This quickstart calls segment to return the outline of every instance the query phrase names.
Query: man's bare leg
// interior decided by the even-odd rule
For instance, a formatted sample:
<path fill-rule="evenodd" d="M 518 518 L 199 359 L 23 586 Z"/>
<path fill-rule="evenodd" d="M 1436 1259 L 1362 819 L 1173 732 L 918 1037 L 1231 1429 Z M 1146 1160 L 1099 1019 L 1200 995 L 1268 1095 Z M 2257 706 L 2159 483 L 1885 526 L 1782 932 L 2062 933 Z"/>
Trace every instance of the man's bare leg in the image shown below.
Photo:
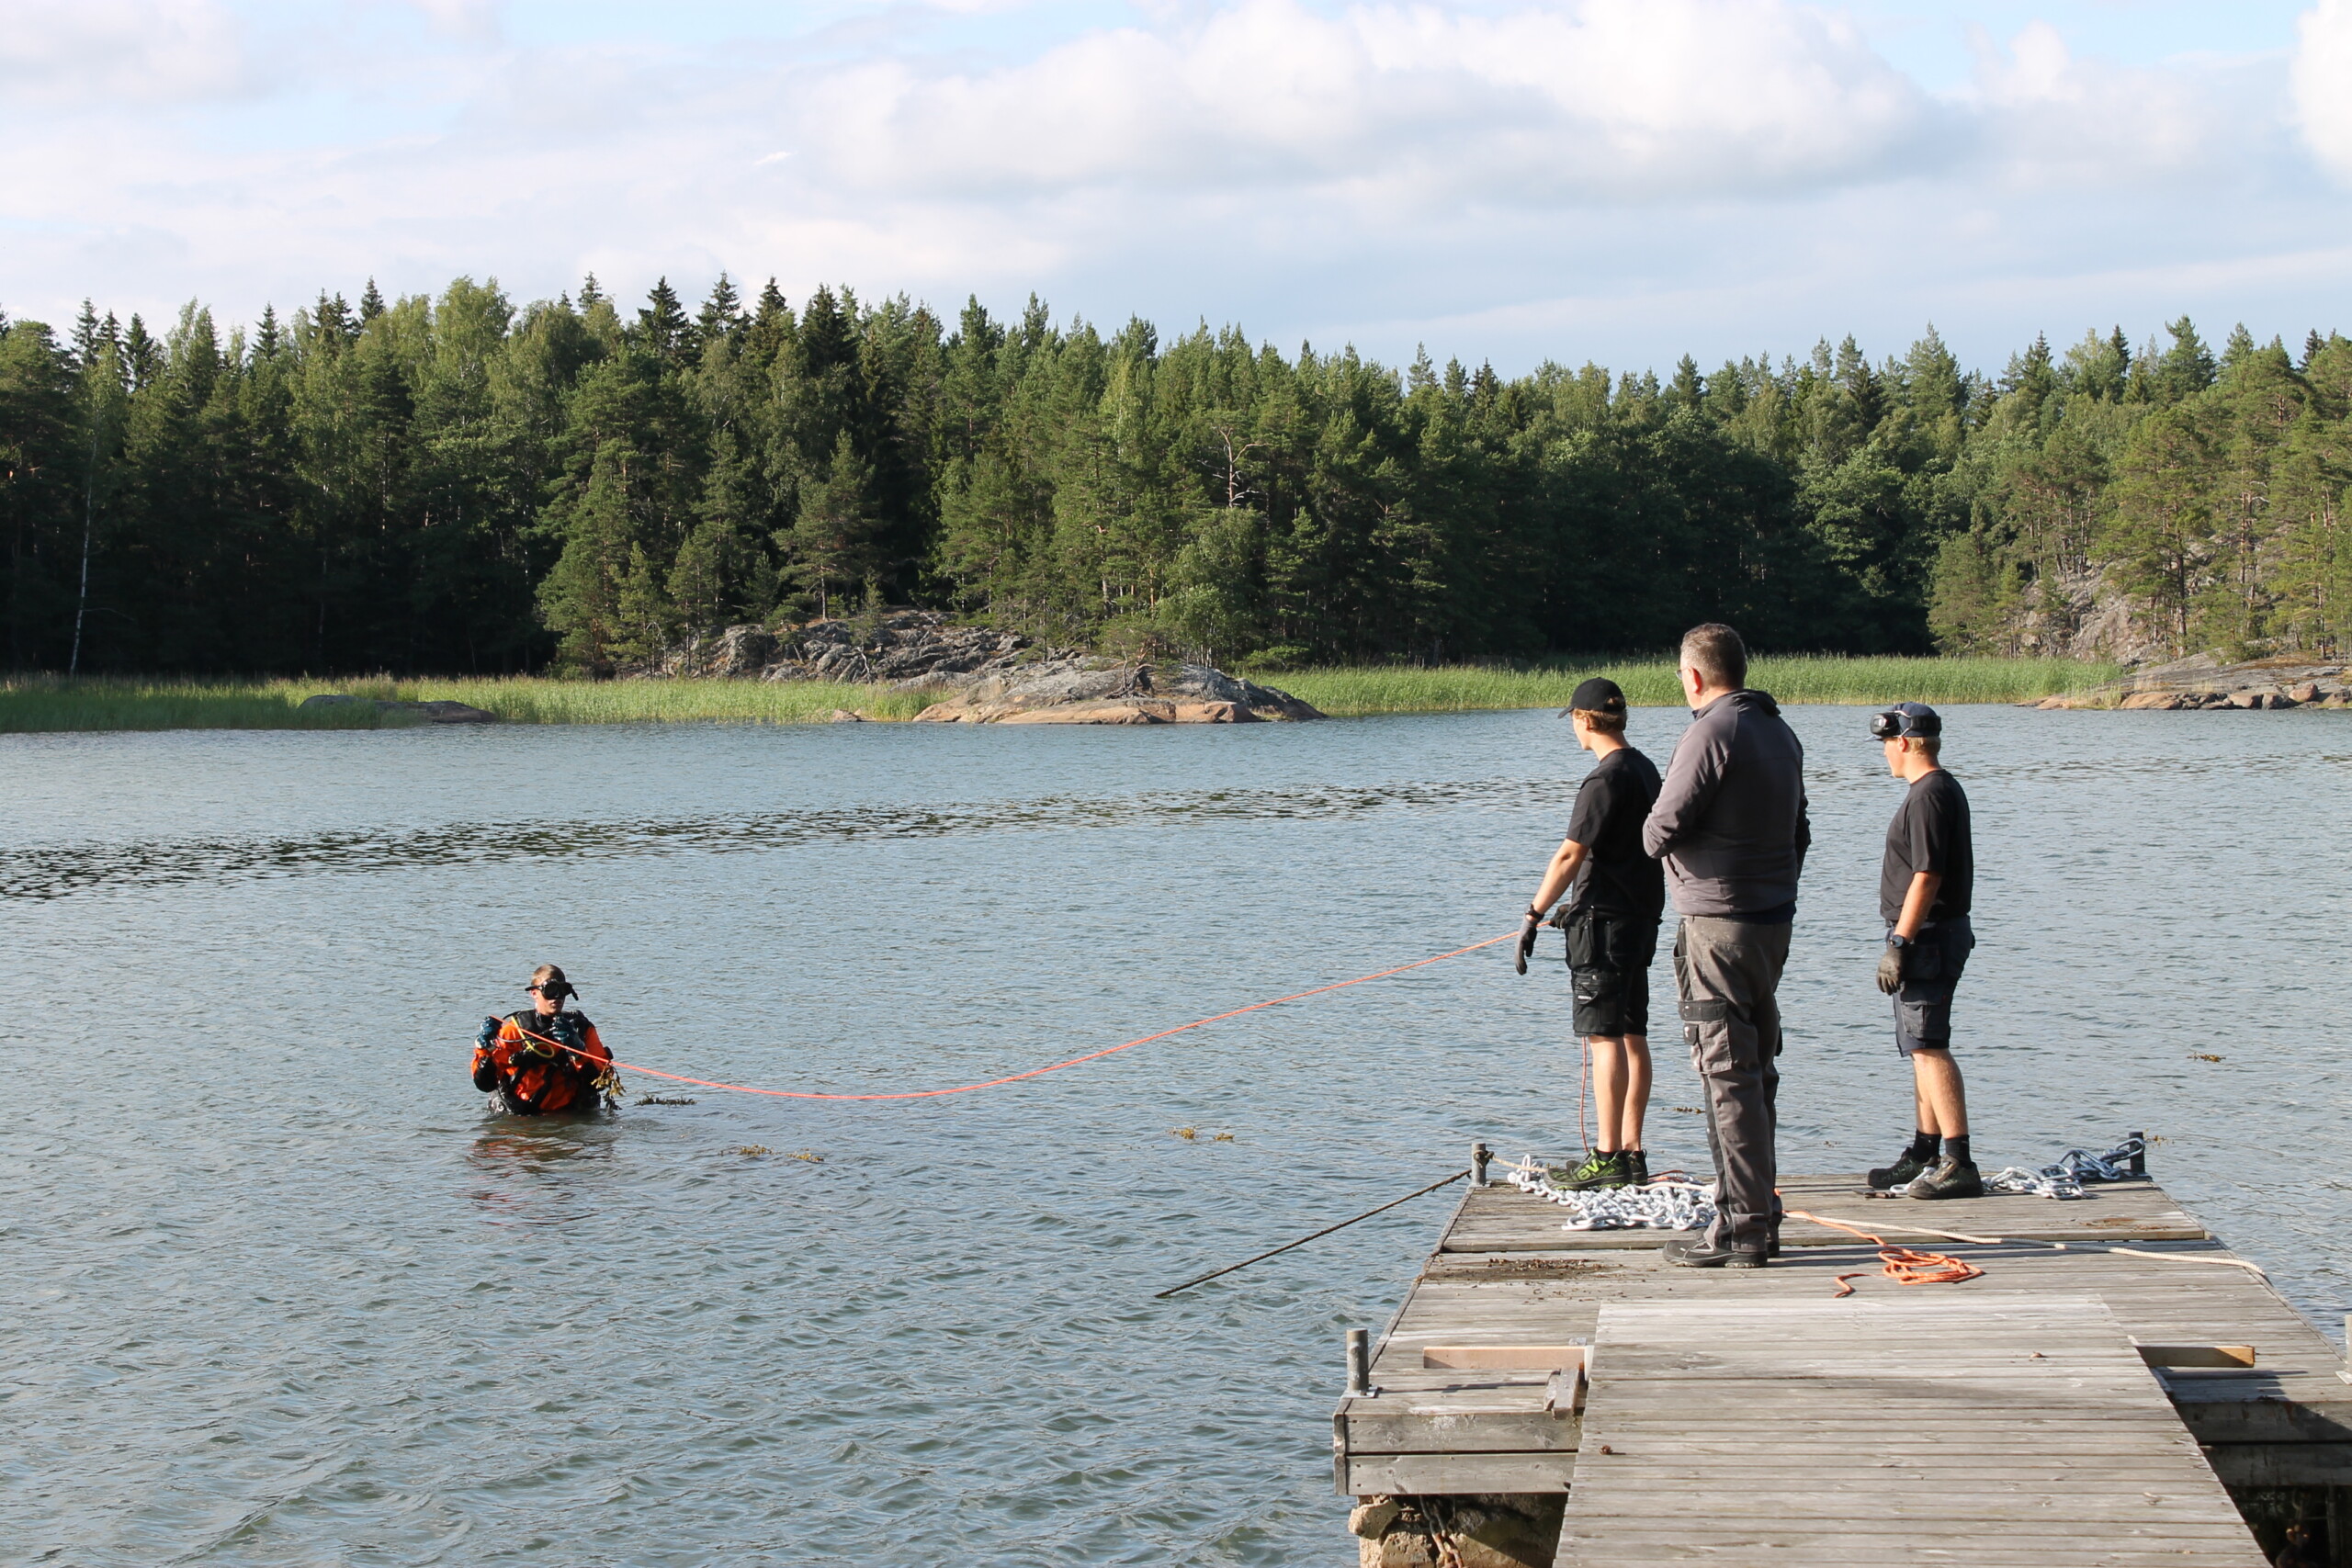
<path fill-rule="evenodd" d="M 1652 1083 L 1652 1064 L 1645 1035 L 1590 1036 L 1600 1148 L 1604 1152 L 1642 1149 L 1645 1114 Z"/>
<path fill-rule="evenodd" d="M 1918 1130 L 1948 1138 L 1967 1136 L 1969 1132 L 1962 1077 L 1948 1048 L 1924 1048 L 1912 1051 Z"/>

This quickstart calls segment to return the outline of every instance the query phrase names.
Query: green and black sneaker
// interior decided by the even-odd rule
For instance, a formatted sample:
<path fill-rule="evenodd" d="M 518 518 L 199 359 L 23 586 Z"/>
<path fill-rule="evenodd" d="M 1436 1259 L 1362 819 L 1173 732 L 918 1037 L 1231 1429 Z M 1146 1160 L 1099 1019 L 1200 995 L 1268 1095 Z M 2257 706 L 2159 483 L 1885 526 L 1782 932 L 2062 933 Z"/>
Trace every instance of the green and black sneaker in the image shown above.
<path fill-rule="evenodd" d="M 1599 1190 L 1624 1186 L 1629 1183 L 1628 1160 L 1622 1152 L 1589 1151 L 1583 1162 L 1569 1171 L 1552 1173 L 1550 1179 L 1555 1187 L 1566 1190 Z"/>
<path fill-rule="evenodd" d="M 1933 1157 L 1922 1158 L 1906 1146 L 1890 1167 L 1871 1168 L 1868 1174 L 1869 1186 L 1875 1191 L 1897 1190 L 1905 1187 L 1915 1179 L 1931 1169 L 1936 1163 Z"/>

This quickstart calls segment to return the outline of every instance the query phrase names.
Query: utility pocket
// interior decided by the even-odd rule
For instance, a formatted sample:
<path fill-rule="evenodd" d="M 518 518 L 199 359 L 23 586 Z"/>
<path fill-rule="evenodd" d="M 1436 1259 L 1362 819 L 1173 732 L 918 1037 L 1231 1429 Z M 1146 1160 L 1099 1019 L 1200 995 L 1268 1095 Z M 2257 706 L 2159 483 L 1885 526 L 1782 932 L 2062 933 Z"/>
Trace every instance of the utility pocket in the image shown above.
<path fill-rule="evenodd" d="M 1573 970 L 1588 969 L 1604 963 L 1605 922 L 1588 912 L 1580 911 L 1571 916 L 1565 928 L 1566 964 Z"/>
<path fill-rule="evenodd" d="M 1596 965 L 1571 968 L 1573 1000 L 1579 1006 L 1589 1007 L 1613 999 L 1622 988 L 1623 976 L 1619 970 Z"/>
<path fill-rule="evenodd" d="M 1750 1021 L 1737 1017 L 1731 1002 L 1718 999 L 1682 1000 L 1678 1008 L 1696 1070 L 1705 1077 L 1722 1077 L 1758 1071 L 1760 1065 L 1757 1031 Z"/>
<path fill-rule="evenodd" d="M 1906 1038 L 1939 1046 L 1947 1044 L 1951 1037 L 1951 1005 L 1948 999 L 1915 999 L 1904 998 L 1898 1001 L 1901 1032 Z"/>

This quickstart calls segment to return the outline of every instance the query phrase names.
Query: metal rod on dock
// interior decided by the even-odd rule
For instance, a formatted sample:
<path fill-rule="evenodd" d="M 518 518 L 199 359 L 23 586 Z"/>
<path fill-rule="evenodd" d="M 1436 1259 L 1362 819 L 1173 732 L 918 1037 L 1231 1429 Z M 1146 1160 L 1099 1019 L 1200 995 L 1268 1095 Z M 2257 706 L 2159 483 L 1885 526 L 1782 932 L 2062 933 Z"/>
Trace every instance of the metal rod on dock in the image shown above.
<path fill-rule="evenodd" d="M 1472 1185 L 1476 1188 L 1484 1189 L 1489 1186 L 1487 1168 L 1492 1155 L 1483 1141 L 1474 1143 L 1471 1155 L 1472 1162 Z"/>
<path fill-rule="evenodd" d="M 1371 1394 L 1369 1332 L 1359 1328 L 1348 1330 L 1346 1337 L 1348 1373 L 1347 1393 L 1351 1397 L 1363 1397 Z"/>
<path fill-rule="evenodd" d="M 2130 1158 L 2130 1168 L 2134 1175 L 2146 1175 L 2146 1134 L 2143 1131 L 2133 1131 L 2129 1136 L 2140 1145 Z"/>

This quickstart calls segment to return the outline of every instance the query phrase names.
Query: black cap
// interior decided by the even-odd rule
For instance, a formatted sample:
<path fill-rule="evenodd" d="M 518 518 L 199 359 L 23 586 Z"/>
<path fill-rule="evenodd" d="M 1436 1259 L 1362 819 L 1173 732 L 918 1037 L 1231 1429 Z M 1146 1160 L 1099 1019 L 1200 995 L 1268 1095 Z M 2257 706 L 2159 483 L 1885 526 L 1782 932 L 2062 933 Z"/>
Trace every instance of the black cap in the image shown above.
<path fill-rule="evenodd" d="M 1576 689 L 1571 698 L 1570 710 L 1621 715 L 1626 711 L 1626 700 L 1623 690 L 1615 682 L 1604 677 L 1591 677 L 1582 682 Z"/>
<path fill-rule="evenodd" d="M 1872 716 L 1871 722 L 1871 735 L 1877 739 L 1939 736 L 1941 731 L 1940 717 L 1932 707 L 1920 703 L 1905 702 L 1894 705 L 1892 708 Z"/>

